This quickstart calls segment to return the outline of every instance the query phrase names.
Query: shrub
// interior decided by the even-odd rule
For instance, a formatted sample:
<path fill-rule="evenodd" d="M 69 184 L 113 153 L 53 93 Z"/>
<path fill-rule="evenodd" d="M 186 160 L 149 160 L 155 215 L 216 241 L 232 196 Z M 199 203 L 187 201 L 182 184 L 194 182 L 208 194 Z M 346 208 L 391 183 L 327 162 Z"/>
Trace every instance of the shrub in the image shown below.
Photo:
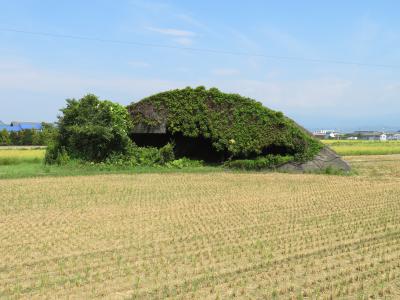
<path fill-rule="evenodd" d="M 290 156 L 270 155 L 266 155 L 268 156 L 258 157 L 254 159 L 234 160 L 226 162 L 225 165 L 226 167 L 234 169 L 249 170 L 254 170 L 273 169 L 282 165 L 289 162 L 294 160 L 294 157 Z"/>
<path fill-rule="evenodd" d="M 183 157 L 185 158 L 179 158 L 181 159 L 171 161 L 166 164 L 166 167 L 171 168 L 179 168 L 179 169 L 187 167 L 198 167 L 203 166 L 203 162 L 198 160 L 193 160 Z"/>
<path fill-rule="evenodd" d="M 0 131 L 0 145 L 10 145 L 11 143 L 11 141 L 10 136 L 7 130 L 4 129 Z"/>
<path fill-rule="evenodd" d="M 45 155 L 44 162 L 46 164 L 51 164 L 64 165 L 68 163 L 69 159 L 70 159 L 68 154 L 64 147 L 60 147 L 59 145 L 53 143 L 53 144 L 48 145 Z"/>
<path fill-rule="evenodd" d="M 131 154 L 132 148 L 132 143 L 128 135 L 130 128 L 130 119 L 126 108 L 118 104 L 107 101 L 101 101 L 94 95 L 89 94 L 79 100 L 71 99 L 67 99 L 67 106 L 61 110 L 62 114 L 59 118 L 59 134 L 55 145 L 59 148 L 54 150 L 57 153 L 64 149 L 71 158 L 97 162 L 105 161 L 111 154 L 116 153 L 123 155 L 127 155 Z M 55 154 L 49 154 L 50 158 Z"/>
<path fill-rule="evenodd" d="M 174 149 L 174 145 L 172 143 L 168 143 L 168 144 L 159 149 L 160 159 L 160 164 L 163 165 L 175 159 Z"/>
<path fill-rule="evenodd" d="M 160 153 L 159 149 L 154 147 L 135 147 L 133 154 L 136 164 L 136 165 L 145 166 L 154 166 L 159 164 L 161 160 Z"/>

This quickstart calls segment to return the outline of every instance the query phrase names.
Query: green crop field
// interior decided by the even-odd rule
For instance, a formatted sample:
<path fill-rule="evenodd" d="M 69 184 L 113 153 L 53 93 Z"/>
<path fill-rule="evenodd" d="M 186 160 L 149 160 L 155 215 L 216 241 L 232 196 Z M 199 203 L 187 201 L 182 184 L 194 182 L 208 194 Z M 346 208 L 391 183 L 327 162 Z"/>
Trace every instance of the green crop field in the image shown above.
<path fill-rule="evenodd" d="M 396 154 L 400 154 L 400 141 L 388 141 L 384 142 L 378 141 L 351 140 L 323 140 L 322 142 L 328 145 L 340 155 L 379 155 Z"/>
<path fill-rule="evenodd" d="M 36 147 L 0 147 L 0 166 L 11 165 L 25 164 L 36 163 L 41 163 L 43 159 L 45 153 L 45 149 L 43 149 Z"/>
<path fill-rule="evenodd" d="M 400 155 L 354 156 L 345 158 L 356 168 L 357 175 L 345 176 L 244 172 L 160 173 L 21 178 L 0 180 L 0 298 L 9 299 L 77 298 L 138 299 L 150 298 L 189 299 L 263 298 L 268 299 L 399 299 L 400 261 Z M 18 164 L 4 167 L 21 167 L 25 164 Z"/>

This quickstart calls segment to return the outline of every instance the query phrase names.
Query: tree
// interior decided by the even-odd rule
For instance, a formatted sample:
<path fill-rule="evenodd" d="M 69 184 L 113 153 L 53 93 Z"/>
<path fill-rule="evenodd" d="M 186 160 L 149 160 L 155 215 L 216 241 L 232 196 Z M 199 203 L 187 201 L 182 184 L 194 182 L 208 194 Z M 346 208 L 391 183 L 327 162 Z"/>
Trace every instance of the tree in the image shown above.
<path fill-rule="evenodd" d="M 59 118 L 59 133 L 57 137 L 55 151 L 60 152 L 60 149 L 65 149 L 69 157 L 90 161 L 100 162 L 105 160 L 111 155 L 115 153 L 122 155 L 128 155 L 132 148 L 132 143 L 128 135 L 131 124 L 130 118 L 126 108 L 123 106 L 106 100 L 104 101 L 99 100 L 95 95 L 90 94 L 78 100 L 72 99 L 67 99 L 67 106 L 61 110 L 62 114 Z"/>
<path fill-rule="evenodd" d="M 32 145 L 33 143 L 34 138 L 36 131 L 35 129 L 25 129 L 21 131 L 20 132 L 20 141 L 21 145 Z"/>
<path fill-rule="evenodd" d="M 20 135 L 19 132 L 15 131 L 11 131 L 9 134 L 10 138 L 10 144 L 13 145 L 21 145 L 20 139 Z"/>
<path fill-rule="evenodd" d="M 42 130 L 40 131 L 36 131 L 36 133 L 33 138 L 33 144 L 36 145 L 42 145 L 47 146 L 50 144 L 55 142 L 57 138 L 58 133 L 58 129 L 57 128 L 54 124 L 42 122 Z"/>
<path fill-rule="evenodd" d="M 9 134 L 7 130 L 6 129 L 2 129 L 4 130 L 0 131 L 0 145 L 4 146 L 5 145 L 10 145 L 11 143 L 10 135 Z"/>

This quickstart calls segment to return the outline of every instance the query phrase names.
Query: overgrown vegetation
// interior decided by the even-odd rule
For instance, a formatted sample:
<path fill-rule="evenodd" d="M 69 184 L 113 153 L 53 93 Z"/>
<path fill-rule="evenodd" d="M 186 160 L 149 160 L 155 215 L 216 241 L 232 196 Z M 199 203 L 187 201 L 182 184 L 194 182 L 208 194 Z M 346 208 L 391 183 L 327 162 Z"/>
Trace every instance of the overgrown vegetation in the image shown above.
<path fill-rule="evenodd" d="M 96 162 L 101 162 L 113 155 L 130 155 L 133 149 L 133 145 L 128 135 L 131 123 L 126 108 L 119 104 L 108 101 L 101 101 L 94 95 L 89 94 L 79 100 L 71 99 L 67 99 L 67 106 L 61 110 L 62 114 L 59 118 L 59 133 L 53 145 L 49 148 L 48 163 L 54 162 L 59 154 L 66 152 L 70 158 Z"/>
<path fill-rule="evenodd" d="M 293 156 L 270 155 L 266 155 L 268 156 L 258 157 L 254 159 L 235 160 L 226 162 L 225 164 L 228 168 L 244 170 L 257 170 L 274 169 L 284 164 L 294 160 Z"/>
<path fill-rule="evenodd" d="M 200 160 L 195 153 L 203 155 L 207 161 L 213 154 L 208 151 L 217 153 L 227 167 L 258 170 L 268 168 L 274 168 L 280 164 L 290 161 L 305 161 L 313 158 L 323 146 L 303 129 L 280 112 L 276 112 L 265 107 L 260 102 L 234 94 L 225 94 L 214 88 L 208 90 L 202 87 L 171 91 L 154 95 L 126 108 L 110 101 L 98 99 L 95 95 L 90 94 L 78 100 L 68 98 L 66 107 L 62 109 L 58 124 L 58 132 L 49 146 L 45 158 L 45 163 L 62 165 L 71 160 L 80 162 L 101 163 L 120 166 L 184 166 Z M 139 147 L 131 139 L 130 134 L 135 126 L 142 123 L 146 126 L 155 126 L 164 120 L 166 122 L 167 130 L 171 137 L 168 143 L 158 147 Z M 189 138 L 195 138 L 202 143 L 197 145 Z"/>
<path fill-rule="evenodd" d="M 194 138 L 202 137 L 210 141 L 214 150 L 222 155 L 227 159 L 251 159 L 258 156 L 267 154 L 290 155 L 297 161 L 305 161 L 313 158 L 322 149 L 322 144 L 314 139 L 303 129 L 280 112 L 273 111 L 265 107 L 260 103 L 252 99 L 235 94 L 222 93 L 217 88 L 206 89 L 202 87 L 192 88 L 188 87 L 184 89 L 178 89 L 157 94 L 144 99 L 136 103 L 131 104 L 128 108 L 132 117 L 134 126 L 143 125 L 151 127 L 160 125 L 162 122 L 166 122 L 167 130 L 170 135 L 180 134 L 185 137 Z"/>

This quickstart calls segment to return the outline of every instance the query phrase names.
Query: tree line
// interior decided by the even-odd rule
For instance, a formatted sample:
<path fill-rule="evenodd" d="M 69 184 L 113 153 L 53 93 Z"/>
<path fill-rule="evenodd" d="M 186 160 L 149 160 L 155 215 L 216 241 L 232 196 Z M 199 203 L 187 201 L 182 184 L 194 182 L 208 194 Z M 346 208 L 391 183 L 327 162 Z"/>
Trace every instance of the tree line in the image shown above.
<path fill-rule="evenodd" d="M 25 146 L 31 145 L 38 146 L 43 146 L 47 145 L 54 140 L 57 134 L 57 129 L 53 124 L 43 123 L 42 130 L 30 129 L 24 129 L 24 130 L 8 132 L 6 129 L 0 130 L 0 145 L 3 146 L 20 146 L 18 145 Z"/>

